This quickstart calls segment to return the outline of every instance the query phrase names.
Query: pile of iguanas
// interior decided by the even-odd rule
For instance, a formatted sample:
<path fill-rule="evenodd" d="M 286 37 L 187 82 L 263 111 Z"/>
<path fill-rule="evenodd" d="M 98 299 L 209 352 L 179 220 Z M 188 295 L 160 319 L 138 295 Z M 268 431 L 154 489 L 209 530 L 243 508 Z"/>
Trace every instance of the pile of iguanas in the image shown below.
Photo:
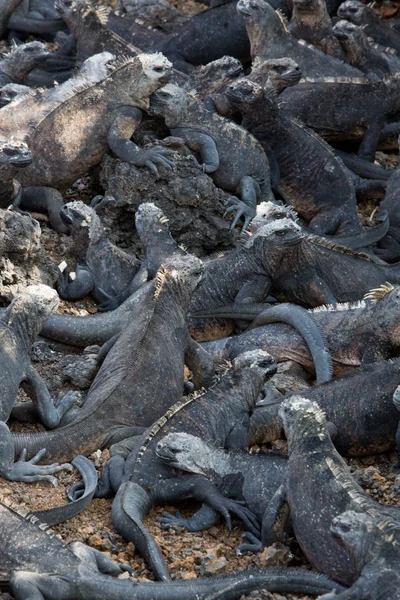
<path fill-rule="evenodd" d="M 277 593 L 336 600 L 400 600 L 400 506 L 396 502 L 400 473 L 392 451 L 400 451 L 400 45 L 400 7 L 394 2 L 368 4 L 357 0 L 201 0 L 198 5 L 144 0 L 119 0 L 116 7 L 98 6 L 93 0 L 0 0 L 0 148 L 0 589 L 16 600 L 229 600 Z M 262 553 L 262 562 L 283 552 L 295 566 L 248 568 L 210 577 L 195 560 L 190 578 L 175 573 L 175 563 L 148 523 L 152 508 L 193 500 L 199 503 L 190 516 L 164 511 L 157 518 L 162 530 L 201 532 L 217 525 L 243 528 L 243 539 L 236 551 L 239 568 L 243 555 Z M 111 498 L 111 525 L 143 560 L 155 581 L 138 580 L 130 566 L 78 541 L 68 545 L 48 528 L 84 512 L 93 498 Z M 369 475 L 350 469 L 348 462 L 385 453 L 391 466 L 392 499 L 362 487 Z M 58 485 L 58 472 L 79 470 L 82 481 L 70 474 L 65 503 L 55 507 L 32 512 L 35 486 Z M 107 449 L 110 457 L 99 471 L 99 451 Z M 15 501 L 15 486 L 24 487 L 24 504 Z"/>

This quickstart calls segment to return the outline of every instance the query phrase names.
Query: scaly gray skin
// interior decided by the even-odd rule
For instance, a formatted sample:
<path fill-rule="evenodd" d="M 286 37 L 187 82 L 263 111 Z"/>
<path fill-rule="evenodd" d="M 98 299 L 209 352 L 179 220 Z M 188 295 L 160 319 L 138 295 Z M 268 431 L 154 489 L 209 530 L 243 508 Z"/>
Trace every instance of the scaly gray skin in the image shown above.
<path fill-rule="evenodd" d="M 187 23 L 176 32 L 171 34 L 156 47 L 171 61 L 175 68 L 186 73 L 190 73 L 195 65 L 205 64 L 225 56 L 231 56 L 247 63 L 250 58 L 250 45 L 242 17 L 236 11 L 235 1 L 215 7 L 191 17 Z M 204 36 L 204 31 L 207 31 L 207 36 Z M 220 35 L 222 30 L 225 35 Z"/>
<path fill-rule="evenodd" d="M 17 98 L 30 92 L 31 88 L 25 85 L 17 84 L 10 83 L 3 86 L 0 90 L 0 106 L 2 107 L 8 104 Z"/>
<path fill-rule="evenodd" d="M 258 533 L 257 519 L 248 511 L 219 492 L 204 475 L 195 474 L 185 475 L 161 461 L 157 455 L 157 443 L 169 433 L 189 433 L 208 440 L 216 446 L 231 449 L 245 448 L 247 443 L 247 428 L 251 412 L 254 407 L 265 380 L 276 372 L 276 365 L 271 356 L 263 351 L 256 350 L 238 357 L 210 390 L 182 400 L 173 406 L 136 441 L 125 462 L 122 456 L 113 456 L 103 470 L 97 496 L 107 496 L 118 491 L 112 507 L 113 524 L 122 535 L 133 542 L 158 579 L 168 581 L 170 577 L 167 566 L 158 546 L 143 523 L 146 514 L 154 504 L 167 504 L 187 498 L 194 498 L 204 503 L 196 520 L 199 527 L 215 522 L 220 512 L 231 529 L 230 511 L 238 516 L 254 534 Z M 76 500 L 82 487 L 79 483 L 71 489 L 70 498 Z"/>
<path fill-rule="evenodd" d="M 354 456 L 373 455 L 393 449 L 400 440 L 398 432 L 400 416 L 398 396 L 395 392 L 400 384 L 400 361 L 395 359 L 391 361 L 381 361 L 351 372 L 345 376 L 302 392 L 303 397 L 318 404 L 325 413 L 328 422 L 335 426 L 333 441 L 337 450 L 343 455 Z M 279 407 L 284 398 L 279 401 L 263 401 L 258 403 L 258 407 L 251 416 L 249 432 L 250 444 L 270 443 L 281 438 L 282 428 L 278 415 Z"/>
<path fill-rule="evenodd" d="M 64 419 L 59 427 L 52 432 L 9 436 L 6 446 L 10 454 L 26 447 L 29 457 L 40 448 L 45 447 L 47 456 L 53 458 L 64 456 L 73 457 L 78 453 L 86 455 L 122 439 L 139 433 L 180 398 L 184 383 L 184 363 L 193 371 L 195 387 L 210 384 L 214 370 L 213 361 L 201 347 L 191 339 L 185 320 L 186 311 L 192 294 L 203 274 L 203 266 L 200 260 L 190 255 L 164 263 L 155 280 L 139 290 L 136 304 L 130 315 L 129 324 L 117 340 L 112 340 L 113 345 L 102 365 L 89 391 L 83 407 L 67 414 L 68 424 Z M 160 350 L 155 354 L 155 347 Z"/>
<path fill-rule="evenodd" d="M 282 94 L 282 99 L 286 103 L 285 110 L 302 121 L 326 139 L 342 141 L 359 139 L 361 130 L 361 142 L 358 152 L 360 156 L 373 161 L 380 136 L 389 115 L 397 113 L 400 109 L 399 95 L 400 91 L 400 75 L 394 75 L 384 80 L 370 81 L 365 77 L 360 79 L 326 78 L 305 80 Z"/>
<path fill-rule="evenodd" d="M 45 44 L 35 41 L 12 48 L 10 53 L 4 57 L 0 64 L 0 88 L 9 83 L 19 83 L 23 81 L 27 75 L 33 68 L 46 59 L 50 54 Z"/>
<path fill-rule="evenodd" d="M 388 181 L 386 195 L 380 207 L 388 213 L 390 225 L 387 235 L 379 241 L 376 253 L 378 257 L 388 262 L 395 262 L 400 260 L 400 209 L 398 199 L 400 192 L 400 171 L 396 170 Z"/>
<path fill-rule="evenodd" d="M 115 578 L 124 572 L 134 573 L 128 565 L 114 563 L 102 553 L 78 542 L 66 545 L 27 510 L 23 507 L 10 502 L 8 498 L 0 496 L 1 537 L 11 542 L 3 545 L 0 553 L 2 566 L 1 573 L 3 581 L 8 583 L 14 597 L 18 600 L 184 600 L 192 599 L 205 600 L 214 597 L 224 600 L 235 600 L 255 589 L 267 589 L 273 592 L 294 592 L 319 595 L 338 586 L 322 575 L 295 569 L 253 569 L 215 577 L 170 583 L 138 583 Z"/>
<path fill-rule="evenodd" d="M 329 16 L 326 5 L 325 0 L 293 0 L 293 10 L 289 26 L 289 30 L 292 35 L 298 39 L 303 40 L 329 55 L 342 60 L 344 59 L 344 54 L 339 41 L 335 36 L 332 30 L 332 22 Z"/>
<path fill-rule="evenodd" d="M 389 517 L 383 517 L 371 510 L 361 513 L 357 513 L 353 511 L 347 511 L 333 519 L 330 530 L 345 548 L 356 568 L 362 572 L 356 582 L 346 591 L 338 594 L 334 592 L 321 596 L 321 600 L 398 600 L 399 596 L 400 579 L 398 573 L 400 530 L 399 523 Z"/>
<path fill-rule="evenodd" d="M 374 227 L 369 230 L 365 228 L 363 233 L 352 236 L 323 236 L 328 242 L 354 249 L 363 248 L 382 239 L 387 233 L 389 229 L 389 220 L 387 211 L 383 211 L 379 217 L 382 221 L 381 225 Z M 251 228 L 252 234 L 264 225 L 278 219 L 287 218 L 291 219 L 301 226 L 298 220 L 298 214 L 291 206 L 274 204 L 270 202 L 263 202 L 257 206 L 257 214 L 255 218 L 252 222 Z M 304 226 L 302 228 L 306 235 L 313 233 Z"/>
<path fill-rule="evenodd" d="M 99 162 L 109 147 L 121 158 L 138 166 L 142 165 L 156 170 L 155 163 L 170 167 L 170 163 L 166 157 L 172 154 L 170 150 L 156 147 L 143 151 L 129 140 L 141 119 L 141 110 L 148 107 L 150 95 L 170 78 L 171 64 L 160 54 L 143 55 L 119 61 L 110 66 L 109 74 L 102 82 L 71 81 L 50 90 L 38 91 L 33 95 L 10 104 L 1 110 L 0 125 L 4 138 L 9 132 L 25 139 L 30 130 L 29 145 L 35 158 L 29 168 L 21 171 L 20 180 L 23 185 L 43 185 L 62 189 L 68 186 Z M 77 129 L 71 146 L 71 127 Z"/>
<path fill-rule="evenodd" d="M 2 112 L 0 118 L 1 127 L 0 146 L 0 174 L 1 178 L 0 193 L 0 206 L 4 208 L 13 203 L 21 208 L 34 210 L 43 208 L 43 198 L 50 216 L 54 211 L 48 202 L 54 203 L 54 197 L 58 198 L 57 193 L 53 194 L 51 190 L 34 188 L 22 190 L 19 182 L 14 179 L 20 171 L 32 163 L 33 158 L 32 153 L 26 142 L 30 134 L 34 137 L 34 131 L 41 126 L 42 122 L 55 107 L 71 94 L 71 90 L 78 84 L 83 86 L 86 81 L 95 83 L 106 77 L 109 72 L 107 65 L 113 57 L 108 53 L 103 53 L 90 58 L 84 63 L 74 79 L 63 85 L 58 86 L 44 92 L 37 90 L 34 94 L 22 95 L 17 96 Z M 55 213 L 54 220 L 59 227 L 59 231 L 63 232 L 59 217 Z M 37 194 L 42 190 L 42 198 Z"/>
<path fill-rule="evenodd" d="M 100 52 L 107 51 L 117 55 L 134 56 L 138 55 L 140 52 L 139 48 L 128 42 L 106 26 L 105 22 L 106 18 L 103 17 L 101 12 L 96 10 L 88 0 L 56 0 L 55 5 L 59 13 L 68 26 L 69 31 L 73 34 L 77 44 L 76 59 L 78 63 L 82 62 L 91 56 Z"/>
<path fill-rule="evenodd" d="M 225 56 L 221 58 L 211 62 L 205 66 L 201 66 L 194 70 L 185 86 L 186 92 L 194 91 L 198 98 L 202 99 L 209 95 L 214 93 L 225 87 L 233 80 L 243 74 L 243 68 L 239 60 L 229 56 Z"/>
<path fill-rule="evenodd" d="M 141 204 L 138 208 L 135 217 L 136 230 L 146 251 L 146 255 L 140 266 L 139 270 L 127 287 L 118 294 L 112 293 L 109 294 L 109 299 L 99 306 L 99 310 L 106 312 L 110 310 L 114 310 L 119 306 L 140 288 L 145 283 L 153 279 L 164 260 L 185 255 L 185 251 L 175 242 L 170 233 L 168 223 L 168 219 L 158 207 L 153 203 L 146 202 Z"/>
<path fill-rule="evenodd" d="M 270 514 L 275 508 L 271 504 L 279 489 L 285 482 L 287 474 L 287 458 L 278 454 L 270 453 L 250 454 L 246 451 L 229 451 L 218 448 L 198 437 L 187 433 L 169 433 L 158 442 L 156 451 L 157 457 L 172 467 L 190 473 L 204 475 L 215 485 L 216 491 L 220 490 L 224 495 L 236 500 L 244 501 L 247 506 L 257 518 L 262 526 L 264 514 L 268 515 L 268 524 L 270 520 Z M 204 515 L 200 511 L 191 517 L 183 518 L 180 514 L 174 515 L 164 511 L 159 521 L 163 530 L 175 525 L 183 526 L 190 531 L 199 531 L 212 526 L 212 518 L 205 523 Z M 283 532 L 274 531 L 261 527 L 261 540 L 263 547 L 268 547 L 280 537 Z M 237 551 L 244 552 L 247 548 L 247 544 L 241 544 Z M 246 535 L 252 541 L 252 535 L 249 531 Z"/>
<path fill-rule="evenodd" d="M 344 549 L 329 531 L 332 519 L 344 511 L 351 510 L 358 512 L 373 509 L 381 515 L 393 516 L 397 522 L 400 518 L 399 508 L 394 506 L 383 506 L 371 499 L 353 479 L 345 462 L 336 450 L 327 431 L 325 414 L 316 403 L 311 402 L 300 396 L 294 396 L 282 404 L 279 414 L 282 420 L 288 442 L 289 457 L 287 487 L 287 494 L 295 536 L 304 553 L 315 568 L 345 585 L 352 585 L 361 572 L 352 565 Z"/>
<path fill-rule="evenodd" d="M 270 180 L 270 173 L 268 159 L 261 146 L 244 128 L 217 115 L 209 112 L 205 107 L 179 87 L 169 84 L 153 95 L 150 104 L 152 113 L 163 117 L 173 136 L 181 137 L 190 149 L 200 153 L 204 172 L 209 173 L 215 184 L 228 192 L 236 193 L 241 196 L 241 200 L 232 195 L 228 200 L 231 205 L 225 213 L 236 212 L 231 228 L 235 227 L 241 216 L 244 217 L 243 231 L 255 215 L 255 207 L 259 198 L 274 200 Z"/>
<path fill-rule="evenodd" d="M 341 373 L 354 367 L 386 359 L 397 355 L 400 341 L 397 313 L 399 305 L 399 287 L 392 288 L 384 285 L 368 295 L 369 300 L 349 304 L 345 303 L 337 306 L 322 306 L 311 311 L 313 320 L 325 335 L 327 347 L 332 357 L 334 375 Z M 313 372 L 313 362 L 299 333 L 282 324 L 271 324 L 233 337 L 205 343 L 204 348 L 215 357 L 227 360 L 253 348 L 261 348 L 270 351 L 278 362 L 284 360 L 293 360 L 301 364 L 308 370 Z M 265 305 L 234 305 L 229 307 L 210 309 L 201 313 L 203 319 L 205 313 L 209 316 L 252 320 L 263 311 L 268 315 Z"/>
<path fill-rule="evenodd" d="M 400 71 L 400 63 L 396 58 L 392 57 L 388 54 L 384 54 L 373 47 L 369 41 L 368 37 L 363 28 L 352 23 L 346 20 L 339 20 L 333 28 L 333 32 L 338 39 L 344 51 L 346 61 L 362 71 L 371 79 L 383 78 L 389 74 Z"/>
<path fill-rule="evenodd" d="M 400 35 L 396 30 L 389 27 L 372 8 L 357 0 L 347 0 L 340 5 L 337 12 L 338 16 L 342 19 L 348 20 L 357 25 L 362 26 L 367 36 L 373 38 L 376 43 L 385 46 L 389 46 L 400 52 Z"/>
<path fill-rule="evenodd" d="M 357 214 L 355 189 L 350 173 L 341 160 L 321 138 L 302 123 L 291 117 L 286 110 L 282 110 L 279 104 L 277 94 L 271 85 L 264 88 L 246 78 L 229 86 L 225 93 L 232 104 L 243 116 L 242 124 L 255 136 L 267 152 L 273 152 L 280 171 L 280 184 L 291 204 L 302 218 L 309 222 L 309 229 L 319 235 L 348 234 L 352 235 L 362 233 L 362 228 Z M 305 162 L 309 167 L 306 174 L 304 170 Z"/>
<path fill-rule="evenodd" d="M 123 291 L 130 283 L 138 271 L 141 263 L 135 256 L 128 254 L 110 242 L 104 229 L 100 219 L 94 210 L 80 201 L 74 201 L 65 205 L 60 214 L 62 219 L 67 226 L 73 239 L 76 262 L 76 276 L 74 280 L 70 279 L 68 269 L 59 273 L 57 289 L 61 298 L 69 300 L 77 300 L 91 293 L 96 302 L 101 302 L 108 298 L 112 295 Z"/>
<path fill-rule="evenodd" d="M 220 260 L 226 268 L 226 279 L 212 284 L 209 280 L 213 272 L 219 271 L 216 261 L 210 261 L 207 266 L 206 278 L 192 301 L 191 312 L 222 305 L 227 302 L 228 297 L 236 303 L 251 303 L 260 302 L 260 298 L 266 298 L 271 291 L 282 293 L 287 301 L 305 306 L 317 306 L 358 300 L 371 289 L 377 287 L 385 282 L 400 283 L 399 264 L 390 265 L 374 263 L 369 256 L 351 249 L 335 245 L 321 237 L 306 235 L 294 221 L 286 218 L 275 221 L 262 227 L 247 241 L 243 249 Z M 236 257 L 238 259 L 237 272 L 238 281 L 232 281 L 235 268 L 233 262 Z M 249 260 L 252 260 L 254 275 L 249 277 Z M 223 292 L 219 298 L 218 291 Z"/>
<path fill-rule="evenodd" d="M 289 57 L 296 61 L 300 67 L 304 77 L 357 77 L 361 74 L 357 69 L 317 49 L 301 43 L 287 32 L 287 25 L 277 12 L 275 12 L 271 5 L 264 0 L 239 0 L 236 7 L 244 19 L 251 46 L 251 52 L 252 60 L 259 59 L 269 59 Z"/>
<path fill-rule="evenodd" d="M 0 10 L 0 36 L 2 39 L 5 35 L 8 27 L 8 22 L 12 14 L 17 7 L 21 4 L 22 0 L 11 0 L 9 1 L 5 1 L 1 3 Z"/>
<path fill-rule="evenodd" d="M 248 330 L 258 326 L 277 322 L 289 324 L 297 330 L 303 337 L 307 345 L 312 356 L 315 368 L 317 383 L 323 383 L 329 381 L 332 376 L 332 360 L 329 351 L 326 346 L 324 335 L 316 323 L 314 322 L 312 314 L 303 308 L 295 305 L 287 304 L 281 304 L 278 306 L 272 306 L 260 313 Z M 250 305 L 250 311 L 253 312 L 253 307 L 259 305 Z M 246 304 L 243 309 L 246 311 Z M 213 314 L 212 309 L 209 314 Z M 201 317 L 205 311 L 199 315 Z"/>
<path fill-rule="evenodd" d="M 128 13 L 122 14 L 119 10 L 118 13 L 112 11 L 108 12 L 108 8 L 104 16 L 104 20 L 107 27 L 127 41 L 144 51 L 149 51 L 156 48 L 165 38 L 165 34 L 160 30 L 150 26 L 146 26 L 140 18 Z M 104 11 L 104 7 L 100 7 L 100 11 Z"/>
<path fill-rule="evenodd" d="M 55 464 L 45 467 L 35 465 L 46 451 L 39 452 L 30 462 L 25 462 L 25 452 L 23 451 L 19 460 L 15 462 L 12 448 L 7 447 L 7 440 L 11 435 L 6 423 L 13 409 L 15 416 L 19 416 L 16 400 L 20 384 L 32 399 L 35 408 L 34 412 L 47 427 L 53 428 L 58 425 L 62 417 L 79 395 L 74 392 L 67 393 L 55 406 L 46 385 L 32 365 L 30 359 L 31 347 L 40 331 L 43 323 L 58 306 L 58 297 L 55 291 L 44 285 L 28 286 L 25 291 L 17 295 L 3 314 L 0 321 L 1 338 L 0 357 L 2 367 L 0 381 L 0 476 L 12 481 L 49 481 L 56 485 L 58 481 L 50 474 L 72 468 L 68 465 Z M 33 406 L 28 403 L 23 403 L 18 407 L 22 409 L 22 414 Z"/>

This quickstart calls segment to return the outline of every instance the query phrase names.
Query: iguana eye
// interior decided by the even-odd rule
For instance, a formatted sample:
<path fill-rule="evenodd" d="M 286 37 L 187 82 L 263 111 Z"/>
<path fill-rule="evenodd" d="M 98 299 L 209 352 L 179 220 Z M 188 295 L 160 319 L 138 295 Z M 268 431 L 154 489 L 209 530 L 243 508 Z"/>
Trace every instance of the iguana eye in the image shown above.
<path fill-rule="evenodd" d="M 279 230 L 281 231 L 277 231 L 276 230 L 275 235 L 279 236 L 283 236 L 289 231 L 285 230 Z"/>
<path fill-rule="evenodd" d="M 153 67 L 153 70 L 156 72 L 161 72 L 165 69 L 164 68 L 160 66 L 157 66 Z"/>

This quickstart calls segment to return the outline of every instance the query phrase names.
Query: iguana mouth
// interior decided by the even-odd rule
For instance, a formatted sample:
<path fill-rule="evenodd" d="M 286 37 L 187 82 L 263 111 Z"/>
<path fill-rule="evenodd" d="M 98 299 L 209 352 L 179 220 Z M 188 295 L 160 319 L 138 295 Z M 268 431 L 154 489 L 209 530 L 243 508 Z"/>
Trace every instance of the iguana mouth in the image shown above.
<path fill-rule="evenodd" d="M 33 157 L 25 157 L 23 158 L 17 158 L 9 161 L 12 166 L 19 167 L 25 167 L 31 164 L 33 159 Z"/>
<path fill-rule="evenodd" d="M 62 220 L 66 225 L 71 225 L 73 222 L 73 220 L 64 210 L 60 211 L 60 216 Z"/>
<path fill-rule="evenodd" d="M 162 445 L 158 444 L 156 448 L 156 455 L 163 460 L 167 462 L 174 462 L 176 457 L 176 453 L 174 452 L 167 446 Z"/>

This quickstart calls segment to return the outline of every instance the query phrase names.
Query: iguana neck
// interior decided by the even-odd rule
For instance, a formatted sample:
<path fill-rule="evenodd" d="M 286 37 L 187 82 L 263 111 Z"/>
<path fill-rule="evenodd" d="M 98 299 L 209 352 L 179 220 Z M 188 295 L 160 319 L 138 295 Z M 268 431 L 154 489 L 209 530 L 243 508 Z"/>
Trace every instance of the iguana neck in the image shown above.
<path fill-rule="evenodd" d="M 85 260 L 88 247 L 97 244 L 105 237 L 104 229 L 100 220 L 95 211 L 92 212 L 90 225 L 86 226 L 79 225 L 77 228 L 71 228 L 71 235 L 73 239 L 76 259 L 79 261 Z"/>
<path fill-rule="evenodd" d="M 252 60 L 253 60 L 258 56 L 262 55 L 267 41 L 272 46 L 282 35 L 286 35 L 284 28 L 279 16 L 271 7 L 267 6 L 263 12 L 258 14 L 258 21 L 252 20 L 246 24 L 247 32 L 250 40 Z"/>

